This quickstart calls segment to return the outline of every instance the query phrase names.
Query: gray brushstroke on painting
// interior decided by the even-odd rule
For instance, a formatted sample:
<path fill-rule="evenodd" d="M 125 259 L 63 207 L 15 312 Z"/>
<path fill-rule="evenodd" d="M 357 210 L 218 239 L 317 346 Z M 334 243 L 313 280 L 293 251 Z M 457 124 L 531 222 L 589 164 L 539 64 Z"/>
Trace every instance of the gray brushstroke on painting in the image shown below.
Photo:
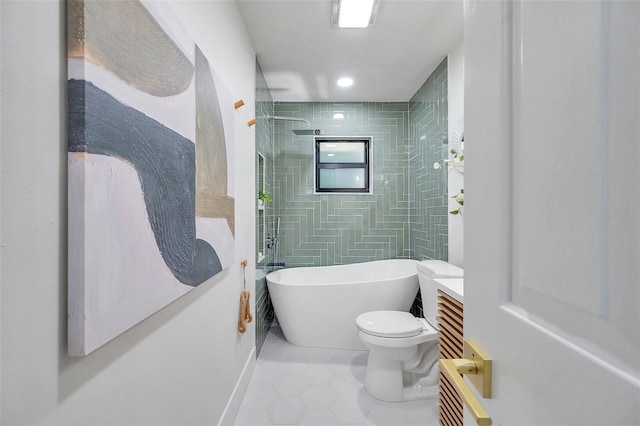
<path fill-rule="evenodd" d="M 137 171 L 143 189 L 148 218 L 161 254 L 165 262 L 175 277 L 184 284 L 196 286 L 223 269 L 213 248 L 206 241 L 195 242 L 195 150 L 192 142 L 138 111 L 121 104 L 107 93 L 95 87 L 92 83 L 79 80 L 70 80 L 68 84 L 69 98 L 69 152 L 85 152 L 93 154 L 108 155 L 130 163 Z"/>

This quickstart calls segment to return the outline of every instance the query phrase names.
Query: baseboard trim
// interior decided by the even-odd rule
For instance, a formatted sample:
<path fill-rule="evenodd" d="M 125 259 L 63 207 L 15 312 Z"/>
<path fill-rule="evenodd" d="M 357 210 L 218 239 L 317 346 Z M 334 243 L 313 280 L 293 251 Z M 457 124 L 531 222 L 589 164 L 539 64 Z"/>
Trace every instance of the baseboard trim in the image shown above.
<path fill-rule="evenodd" d="M 218 426 L 232 426 L 241 404 L 256 365 L 256 347 L 254 346 L 246 362 L 240 377 L 237 382 L 235 387 L 218 424 Z"/>

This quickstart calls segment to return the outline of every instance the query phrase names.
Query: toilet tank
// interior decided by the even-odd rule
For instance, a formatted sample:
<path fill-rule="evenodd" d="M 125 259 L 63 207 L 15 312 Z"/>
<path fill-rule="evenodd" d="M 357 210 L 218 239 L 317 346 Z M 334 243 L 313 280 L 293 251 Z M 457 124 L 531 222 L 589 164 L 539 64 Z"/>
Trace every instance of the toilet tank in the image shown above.
<path fill-rule="evenodd" d="M 417 268 L 424 316 L 434 327 L 436 323 L 437 307 L 437 289 L 434 280 L 440 278 L 463 278 L 463 269 L 443 261 L 437 260 L 424 260 L 416 264 Z"/>

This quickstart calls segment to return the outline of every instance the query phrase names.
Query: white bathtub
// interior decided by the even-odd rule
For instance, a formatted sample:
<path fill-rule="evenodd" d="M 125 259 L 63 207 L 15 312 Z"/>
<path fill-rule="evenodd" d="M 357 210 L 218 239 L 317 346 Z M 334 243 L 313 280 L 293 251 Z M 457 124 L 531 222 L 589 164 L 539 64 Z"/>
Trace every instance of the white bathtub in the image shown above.
<path fill-rule="evenodd" d="M 280 325 L 288 341 L 300 346 L 345 349 L 366 349 L 357 336 L 356 317 L 362 313 L 375 310 L 395 310 L 408 311 L 416 296 L 419 286 L 415 260 L 396 259 L 335 266 L 307 267 L 283 269 L 269 273 L 266 278 L 269 292 Z"/>

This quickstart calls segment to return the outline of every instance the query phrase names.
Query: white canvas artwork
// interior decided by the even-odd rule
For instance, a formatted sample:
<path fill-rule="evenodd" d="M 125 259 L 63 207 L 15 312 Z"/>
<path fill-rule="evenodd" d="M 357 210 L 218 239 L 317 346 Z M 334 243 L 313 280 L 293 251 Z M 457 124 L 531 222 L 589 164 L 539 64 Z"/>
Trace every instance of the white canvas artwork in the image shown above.
<path fill-rule="evenodd" d="M 68 299 L 69 354 L 76 357 L 88 354 L 229 266 L 233 262 L 234 242 L 233 133 L 233 102 L 207 59 L 164 3 L 132 0 L 106 1 L 68 0 L 68 164 L 69 168 L 68 227 L 69 294 Z"/>

